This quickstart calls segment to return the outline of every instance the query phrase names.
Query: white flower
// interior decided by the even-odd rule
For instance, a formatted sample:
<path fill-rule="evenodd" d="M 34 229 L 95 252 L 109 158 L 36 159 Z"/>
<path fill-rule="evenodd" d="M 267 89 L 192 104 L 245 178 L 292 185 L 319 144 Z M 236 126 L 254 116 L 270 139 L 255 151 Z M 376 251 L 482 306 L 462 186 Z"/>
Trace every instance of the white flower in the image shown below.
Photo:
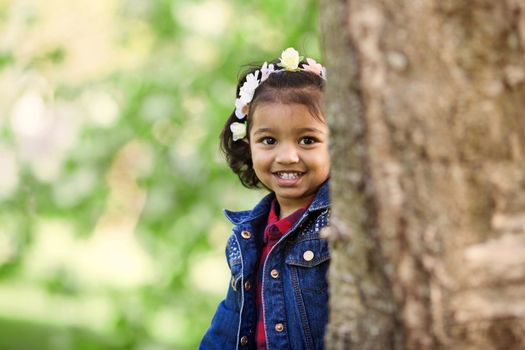
<path fill-rule="evenodd" d="M 298 69 L 298 66 L 301 59 L 299 55 L 298 51 L 292 48 L 288 48 L 282 52 L 280 60 L 280 66 L 289 71 L 294 71 Z"/>
<path fill-rule="evenodd" d="M 265 61 L 261 68 L 261 72 L 262 74 L 261 79 L 261 83 L 266 80 L 271 73 L 275 72 L 274 66 L 275 65 L 271 64 L 268 65 Z"/>
<path fill-rule="evenodd" d="M 246 80 L 240 89 L 239 97 L 242 102 L 246 104 L 248 104 L 253 98 L 253 97 L 255 90 L 259 85 L 258 74 L 259 76 L 259 70 L 258 70 L 253 73 L 251 73 L 246 76 Z"/>
<path fill-rule="evenodd" d="M 243 123 L 235 122 L 230 125 L 230 129 L 232 133 L 233 137 L 233 141 L 236 141 L 242 139 L 246 136 L 246 123 Z"/>

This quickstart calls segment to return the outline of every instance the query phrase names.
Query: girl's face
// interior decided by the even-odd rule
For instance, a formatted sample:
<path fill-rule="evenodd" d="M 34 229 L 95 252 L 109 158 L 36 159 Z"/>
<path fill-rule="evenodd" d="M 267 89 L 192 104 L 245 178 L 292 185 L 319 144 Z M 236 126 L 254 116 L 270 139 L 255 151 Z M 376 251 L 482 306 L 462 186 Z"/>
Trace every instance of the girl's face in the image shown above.
<path fill-rule="evenodd" d="M 257 105 L 252 117 L 249 137 L 249 141 L 254 170 L 260 181 L 268 188 L 274 192 L 283 212 L 289 213 L 306 205 L 312 200 L 321 184 L 328 178 L 330 166 L 328 148 L 328 128 L 326 124 L 314 118 L 306 106 L 299 104 L 262 103 Z"/>

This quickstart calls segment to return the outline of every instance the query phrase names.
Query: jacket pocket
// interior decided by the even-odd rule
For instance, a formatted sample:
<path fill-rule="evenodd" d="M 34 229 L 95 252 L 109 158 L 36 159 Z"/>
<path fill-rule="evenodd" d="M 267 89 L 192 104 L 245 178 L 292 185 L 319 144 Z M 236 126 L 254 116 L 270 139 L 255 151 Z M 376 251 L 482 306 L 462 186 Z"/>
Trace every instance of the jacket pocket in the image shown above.
<path fill-rule="evenodd" d="M 300 315 L 301 330 L 304 338 L 304 349 L 322 349 L 325 326 L 328 319 L 328 291 L 327 274 L 330 256 L 327 243 L 324 239 L 314 238 L 300 241 L 292 245 L 287 252 L 285 261 L 288 267 L 293 295 L 298 315 Z"/>
<path fill-rule="evenodd" d="M 327 242 L 322 239 L 311 239 L 301 241 L 294 244 L 289 249 L 287 253 L 285 262 L 291 268 L 296 270 L 299 286 L 302 291 L 306 291 L 321 292 L 327 290 L 327 284 L 326 275 L 328 268 L 328 263 L 330 256 Z"/>

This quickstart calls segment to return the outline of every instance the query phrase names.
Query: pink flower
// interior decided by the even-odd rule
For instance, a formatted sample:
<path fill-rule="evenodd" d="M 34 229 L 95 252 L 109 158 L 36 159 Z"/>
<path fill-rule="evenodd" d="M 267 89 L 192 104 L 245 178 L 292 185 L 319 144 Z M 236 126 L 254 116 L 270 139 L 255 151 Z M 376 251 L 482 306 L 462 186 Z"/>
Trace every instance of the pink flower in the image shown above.
<path fill-rule="evenodd" d="M 248 114 L 249 108 L 249 104 L 244 103 L 240 98 L 239 98 L 235 100 L 235 114 L 238 119 L 242 119 Z"/>
<path fill-rule="evenodd" d="M 324 78 L 325 77 L 323 73 L 325 73 L 324 68 L 321 64 L 317 63 L 314 59 L 310 58 L 306 58 L 306 60 L 308 64 L 303 64 L 301 68 L 305 71 L 309 71 L 318 75 Z"/>

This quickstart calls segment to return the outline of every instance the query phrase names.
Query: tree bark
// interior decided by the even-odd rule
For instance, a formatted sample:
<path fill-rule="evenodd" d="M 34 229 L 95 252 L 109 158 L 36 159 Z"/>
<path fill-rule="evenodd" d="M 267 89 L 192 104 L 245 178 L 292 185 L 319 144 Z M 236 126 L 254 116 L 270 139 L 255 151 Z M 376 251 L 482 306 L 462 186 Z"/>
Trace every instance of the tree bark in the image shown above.
<path fill-rule="evenodd" d="M 525 0 L 479 0 L 471 1 L 439 0 L 388 1 L 370 0 L 321 0 L 321 30 L 328 76 L 325 105 L 331 133 L 331 182 L 333 209 L 331 225 L 326 233 L 332 248 L 330 275 L 330 319 L 326 337 L 327 349 L 525 349 Z"/>

